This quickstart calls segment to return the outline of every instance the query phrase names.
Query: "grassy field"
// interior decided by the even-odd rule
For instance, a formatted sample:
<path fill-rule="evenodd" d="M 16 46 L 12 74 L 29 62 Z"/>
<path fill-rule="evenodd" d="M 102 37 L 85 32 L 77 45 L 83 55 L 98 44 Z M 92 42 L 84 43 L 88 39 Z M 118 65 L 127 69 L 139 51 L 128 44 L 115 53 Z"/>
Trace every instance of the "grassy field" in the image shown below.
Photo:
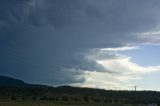
<path fill-rule="evenodd" d="M 80 104 L 75 103 L 77 104 L 71 103 L 62 103 L 48 102 L 0 102 L 0 106 L 97 106 L 97 104 L 90 104 L 92 103 L 88 104 L 82 104 L 84 103 Z M 98 106 L 105 106 L 104 104 L 98 104 Z M 106 106 L 109 106 L 107 104 Z"/>
<path fill-rule="evenodd" d="M 63 103 L 49 102 L 37 102 L 29 101 L 31 102 L 27 101 L 29 102 L 16 101 L 18 102 L 13 101 L 15 102 L 11 101 L 6 102 L 8 101 L 4 102 L 0 102 L 0 106 L 147 106 L 145 105 L 138 105 L 124 104 L 111 104 L 97 103 L 98 104 L 92 103 Z"/>

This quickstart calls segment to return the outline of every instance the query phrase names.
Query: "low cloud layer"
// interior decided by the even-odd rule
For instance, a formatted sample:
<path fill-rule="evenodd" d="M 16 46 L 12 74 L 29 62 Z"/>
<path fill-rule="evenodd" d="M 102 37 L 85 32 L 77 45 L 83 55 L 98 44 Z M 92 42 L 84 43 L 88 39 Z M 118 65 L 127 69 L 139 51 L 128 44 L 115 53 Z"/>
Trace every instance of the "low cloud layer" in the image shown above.
<path fill-rule="evenodd" d="M 90 54 L 90 58 L 94 58 L 97 62 L 98 63 L 105 67 L 106 70 L 110 70 L 111 73 L 105 72 L 100 72 L 96 71 L 90 72 L 89 71 L 85 73 L 89 76 L 86 77 L 87 80 L 83 83 L 82 82 L 82 86 L 91 87 L 101 88 L 108 89 L 121 89 L 132 90 L 135 83 L 132 82 L 134 82 L 143 79 L 143 75 L 149 74 L 155 72 L 160 72 L 160 65 L 156 66 L 149 66 L 145 67 L 137 64 L 132 61 L 130 57 L 120 54 L 121 51 L 125 51 L 132 50 L 132 51 L 142 49 L 138 47 L 124 47 L 120 48 L 105 48 L 97 50 L 92 54 Z"/>
<path fill-rule="evenodd" d="M 110 51 L 115 50 L 113 51 L 133 49 L 127 46 L 139 46 L 136 44 L 159 44 L 159 39 L 155 40 L 159 35 L 150 34 L 150 36 L 142 37 L 141 35 L 146 32 L 158 30 L 160 22 L 159 17 L 160 2 L 157 0 L 141 0 L 143 1 L 136 0 L 132 1 L 124 0 L 121 1 L 117 0 L 87 0 L 83 1 L 79 0 L 25 0 L 21 1 L 15 0 L 11 1 L 7 0 L 1 0 L 0 3 L 0 55 L 1 60 L 0 74 L 7 75 L 22 79 L 28 82 L 35 83 L 40 83 L 53 85 L 85 83 L 88 79 L 86 77 L 88 74 L 93 72 L 110 74 L 115 72 L 120 74 L 122 70 L 113 69 L 112 64 L 109 68 L 104 65 L 108 57 L 110 64 L 116 63 L 120 66 L 116 68 L 124 68 L 127 70 L 132 70 L 125 67 L 126 66 L 119 65 L 118 60 L 123 61 L 131 67 L 133 65 L 139 68 L 144 68 L 131 62 L 127 57 L 119 56 L 111 52 L 106 55 L 99 55 L 99 57 L 93 58 L 93 54 L 97 53 L 97 50 L 105 48 Z M 106 58 L 104 63 L 100 62 L 97 62 L 96 58 Z M 114 58 L 117 60 L 110 60 Z"/>

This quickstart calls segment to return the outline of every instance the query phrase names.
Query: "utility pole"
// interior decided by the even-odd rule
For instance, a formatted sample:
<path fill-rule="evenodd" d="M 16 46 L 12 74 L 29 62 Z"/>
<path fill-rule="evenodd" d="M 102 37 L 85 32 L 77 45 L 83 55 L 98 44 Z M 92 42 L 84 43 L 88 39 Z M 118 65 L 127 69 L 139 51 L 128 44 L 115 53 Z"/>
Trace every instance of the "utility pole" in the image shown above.
<path fill-rule="evenodd" d="M 136 91 L 137 91 L 137 87 L 139 86 L 133 86 L 135 90 Z"/>

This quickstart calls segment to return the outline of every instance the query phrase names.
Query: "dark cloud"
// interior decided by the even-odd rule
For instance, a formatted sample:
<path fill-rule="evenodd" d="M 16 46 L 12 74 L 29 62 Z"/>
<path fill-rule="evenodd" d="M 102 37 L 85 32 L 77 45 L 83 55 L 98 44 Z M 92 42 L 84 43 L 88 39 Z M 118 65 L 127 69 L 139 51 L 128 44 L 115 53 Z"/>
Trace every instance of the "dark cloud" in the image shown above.
<path fill-rule="evenodd" d="M 132 44 L 133 43 L 140 42 L 142 41 L 135 36 L 131 35 L 131 33 L 138 32 L 142 32 L 151 29 L 155 28 L 159 23 L 159 16 L 158 12 L 160 4 L 158 0 L 140 0 L 142 1 L 136 0 L 132 1 L 124 0 L 120 1 L 116 0 L 99 0 L 101 1 L 93 0 L 43 0 L 0 0 L 0 56 L 1 60 L 0 73 L 2 74 L 14 76 L 18 78 L 24 79 L 25 81 L 38 83 L 57 84 L 67 84 L 71 83 L 82 82 L 85 80 L 84 76 L 85 70 L 90 71 L 103 71 L 110 72 L 105 69 L 93 59 L 86 58 L 87 56 L 92 49 L 96 48 L 115 47 L 119 47 Z"/>

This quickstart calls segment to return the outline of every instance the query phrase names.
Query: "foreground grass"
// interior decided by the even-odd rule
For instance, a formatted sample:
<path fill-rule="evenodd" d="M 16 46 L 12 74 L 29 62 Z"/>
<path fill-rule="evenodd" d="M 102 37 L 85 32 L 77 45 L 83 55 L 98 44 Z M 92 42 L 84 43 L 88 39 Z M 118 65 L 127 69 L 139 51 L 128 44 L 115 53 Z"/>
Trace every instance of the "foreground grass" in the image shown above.
<path fill-rule="evenodd" d="M 0 106 L 97 106 L 96 104 L 91 104 L 93 103 L 88 104 L 90 103 L 86 104 L 87 103 L 83 104 L 84 103 L 79 104 L 75 103 L 77 104 L 71 103 L 60 103 L 46 102 L 0 102 Z M 106 106 L 103 104 L 104 105 L 100 104 L 102 105 L 99 104 L 98 106 Z"/>
<path fill-rule="evenodd" d="M 51 102 L 45 101 L 47 102 L 42 101 L 44 102 L 40 101 L 34 101 L 36 102 L 32 101 L 23 102 L 21 101 L 6 101 L 4 102 L 0 102 L 0 106 L 106 106 L 103 104 L 98 104 L 98 105 L 94 103 L 80 103 L 66 102 Z"/>
<path fill-rule="evenodd" d="M 21 101 L 6 101 L 4 102 L 0 102 L 0 106 L 147 106 L 145 105 L 139 105 L 125 104 L 111 104 L 97 103 L 75 103 L 71 102 L 73 103 L 69 102 L 65 102 L 67 103 L 63 102 L 46 102 L 48 101 L 44 102 L 38 101 L 40 102 L 36 101 L 35 102 L 33 101 L 29 101 L 25 102 Z"/>

